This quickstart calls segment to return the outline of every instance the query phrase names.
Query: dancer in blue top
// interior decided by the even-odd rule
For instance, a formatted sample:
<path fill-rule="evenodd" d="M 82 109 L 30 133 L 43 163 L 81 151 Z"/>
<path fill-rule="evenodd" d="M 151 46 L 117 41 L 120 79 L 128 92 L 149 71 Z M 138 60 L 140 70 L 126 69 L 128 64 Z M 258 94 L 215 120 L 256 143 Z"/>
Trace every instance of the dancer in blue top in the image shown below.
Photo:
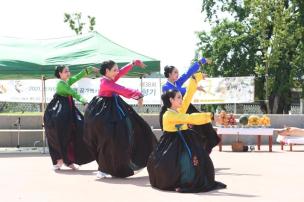
<path fill-rule="evenodd" d="M 194 63 L 188 70 L 188 71 L 179 77 L 179 73 L 177 68 L 173 66 L 165 66 L 164 70 L 164 74 L 166 78 L 168 78 L 167 82 L 162 86 L 162 91 L 163 93 L 169 90 L 175 89 L 181 92 L 181 93 L 183 97 L 187 89 L 184 87 L 182 87 L 185 82 L 194 74 L 198 71 L 201 65 L 205 64 L 209 64 L 212 62 L 208 59 L 203 58 L 199 61 Z M 198 87 L 198 90 L 200 90 L 200 87 Z"/>
<path fill-rule="evenodd" d="M 186 92 L 186 88 L 182 86 L 191 76 L 197 72 L 202 65 L 211 63 L 211 60 L 205 58 L 201 58 L 198 62 L 196 62 L 188 69 L 186 73 L 182 74 L 179 78 L 179 73 L 177 68 L 173 66 L 165 66 L 164 70 L 164 74 L 167 79 L 168 79 L 166 83 L 162 86 L 162 89 L 163 93 L 164 93 L 170 90 L 177 90 L 184 96 Z M 211 123 L 206 123 L 208 124 L 197 125 L 193 126 L 193 128 L 197 133 L 201 135 L 203 139 L 203 143 L 202 143 L 205 150 L 209 153 L 211 152 L 212 148 L 216 146 L 219 142 L 220 140 L 217 134 L 213 128 Z M 198 110 L 191 104 L 190 103 L 187 113 L 191 114 L 192 113 L 198 112 Z M 203 88 L 199 86 L 197 89 L 203 91 Z M 160 124 L 162 124 L 161 121 L 160 119 Z"/>

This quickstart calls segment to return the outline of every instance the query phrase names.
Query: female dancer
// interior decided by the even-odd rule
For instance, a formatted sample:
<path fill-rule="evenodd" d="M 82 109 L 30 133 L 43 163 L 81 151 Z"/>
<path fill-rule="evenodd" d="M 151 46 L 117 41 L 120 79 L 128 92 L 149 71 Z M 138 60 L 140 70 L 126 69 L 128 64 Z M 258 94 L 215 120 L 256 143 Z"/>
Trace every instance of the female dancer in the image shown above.
<path fill-rule="evenodd" d="M 147 160 L 153 148 L 156 143 L 156 139 L 150 127 L 119 95 L 137 100 L 140 106 L 143 100 L 143 96 L 141 92 L 114 83 L 135 66 L 143 67 L 145 66 L 140 60 L 136 60 L 120 69 L 118 67 L 116 63 L 111 61 L 106 61 L 101 64 L 100 73 L 105 76 L 101 80 L 99 95 L 95 97 L 89 104 L 85 113 L 85 139 L 96 159 L 99 166 L 97 174 L 97 178 L 109 177 L 111 175 L 117 177 L 127 177 L 133 175 L 135 171 L 140 169 L 146 166 Z"/>
<path fill-rule="evenodd" d="M 147 167 L 149 175 L 150 182 L 152 186 L 163 190 L 168 190 L 180 192 L 202 192 L 226 187 L 226 185 L 214 180 L 214 169 L 213 164 L 209 156 L 202 147 L 201 142 L 202 137 L 193 130 L 188 128 L 187 124 L 199 125 L 209 123 L 211 122 L 211 113 L 198 113 L 186 114 L 186 111 L 189 105 L 193 95 L 197 87 L 197 83 L 202 79 L 202 73 L 196 73 L 195 78 L 191 78 L 184 99 L 178 90 L 170 90 L 165 92 L 162 96 L 163 105 L 161 113 L 161 117 L 163 129 L 164 132 L 157 146 L 150 156 Z"/>
<path fill-rule="evenodd" d="M 184 96 L 186 89 L 183 85 L 192 75 L 198 71 L 200 66 L 207 63 L 210 64 L 211 62 L 210 60 L 203 58 L 200 61 L 196 62 L 190 67 L 186 73 L 179 77 L 179 73 L 177 68 L 173 66 L 166 66 L 164 69 L 164 74 L 167 79 L 168 77 L 168 81 L 162 86 L 162 89 L 163 93 L 169 90 L 175 89 L 181 92 L 182 96 Z M 207 123 L 205 124 L 197 125 L 193 126 L 193 129 L 199 134 L 203 137 L 202 142 L 206 151 L 210 153 L 213 147 L 214 147 L 218 144 L 220 140 L 217 134 L 213 128 L 211 123 Z M 191 104 L 190 104 L 188 110 L 187 108 L 187 113 L 193 113 L 200 112 Z M 198 90 L 204 90 L 200 87 L 198 87 Z"/>
<path fill-rule="evenodd" d="M 83 140 L 83 116 L 75 106 L 73 99 L 74 98 L 83 104 L 88 103 L 84 98 L 71 88 L 71 85 L 79 80 L 83 77 L 90 74 L 93 71 L 97 73 L 99 69 L 91 67 L 85 69 L 73 77 L 70 77 L 70 72 L 67 66 L 60 65 L 55 68 L 55 76 L 61 80 L 57 84 L 56 93 L 51 101 L 46 108 L 44 116 L 44 122 L 47 140 L 48 140 L 49 150 L 54 167 L 55 170 L 60 169 L 63 164 L 75 170 L 76 168 L 74 163 L 80 165 L 88 163 L 94 160 L 94 158 L 90 153 Z"/>

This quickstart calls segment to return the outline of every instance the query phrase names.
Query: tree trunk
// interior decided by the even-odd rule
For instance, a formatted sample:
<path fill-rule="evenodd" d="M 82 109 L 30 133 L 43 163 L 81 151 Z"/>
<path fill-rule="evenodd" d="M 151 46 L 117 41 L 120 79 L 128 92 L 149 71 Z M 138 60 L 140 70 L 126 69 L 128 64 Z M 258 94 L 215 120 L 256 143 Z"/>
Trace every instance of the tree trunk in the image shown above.
<path fill-rule="evenodd" d="M 289 102 L 287 97 L 281 96 L 277 94 L 274 93 L 273 92 L 269 98 L 269 110 L 271 114 L 288 114 L 291 108 L 291 106 L 290 102 Z"/>

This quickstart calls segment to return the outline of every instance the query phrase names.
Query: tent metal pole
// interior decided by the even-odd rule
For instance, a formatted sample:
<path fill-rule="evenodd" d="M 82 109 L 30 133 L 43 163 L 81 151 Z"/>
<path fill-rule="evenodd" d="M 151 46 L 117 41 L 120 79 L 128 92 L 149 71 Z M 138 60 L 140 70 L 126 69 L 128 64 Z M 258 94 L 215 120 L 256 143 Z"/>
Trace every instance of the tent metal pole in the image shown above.
<path fill-rule="evenodd" d="M 46 79 L 44 75 L 41 76 L 42 86 L 42 104 L 41 102 L 42 106 L 41 108 L 42 112 L 42 128 L 44 129 L 44 121 L 43 119 L 44 113 L 46 106 L 45 107 L 46 103 L 46 98 L 45 85 L 45 81 Z M 45 130 L 43 130 L 42 134 L 43 146 L 43 154 L 47 153 L 46 152 L 46 143 Z"/>

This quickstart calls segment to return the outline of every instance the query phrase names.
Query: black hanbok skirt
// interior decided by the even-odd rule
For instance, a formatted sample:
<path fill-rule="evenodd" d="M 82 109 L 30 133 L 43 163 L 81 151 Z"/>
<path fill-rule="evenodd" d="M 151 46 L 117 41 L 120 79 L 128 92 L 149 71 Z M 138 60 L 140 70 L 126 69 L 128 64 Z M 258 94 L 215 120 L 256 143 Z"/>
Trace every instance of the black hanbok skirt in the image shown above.
<path fill-rule="evenodd" d="M 206 123 L 208 124 L 197 125 L 193 125 L 191 126 L 193 130 L 197 132 L 202 138 L 201 144 L 202 142 L 203 146 L 203 147 L 207 153 L 211 153 L 212 149 L 220 142 L 220 138 L 218 137 L 217 133 L 213 128 L 212 124 L 210 123 Z M 187 111 L 188 114 L 195 113 L 199 113 L 199 112 L 191 103 Z"/>
<path fill-rule="evenodd" d="M 66 165 L 71 165 L 69 164 L 75 163 L 79 165 L 85 164 L 95 160 L 93 156 L 86 145 L 83 139 L 83 116 L 77 108 L 76 108 L 72 97 L 66 97 L 55 94 L 53 99 L 48 105 L 45 111 L 44 118 L 44 123 L 47 141 L 48 141 L 49 150 L 52 161 L 54 165 L 57 164 L 57 160 L 62 159 Z"/>
<path fill-rule="evenodd" d="M 149 156 L 157 142 L 156 138 L 150 127 L 133 109 L 133 108 L 124 101 L 119 96 L 107 97 L 101 97 L 97 96 L 92 99 L 87 108 L 85 114 L 85 139 L 96 159 L 99 166 L 98 170 L 112 175 L 116 177 L 127 177 L 133 175 L 135 171 L 145 167 Z"/>
<path fill-rule="evenodd" d="M 147 167 L 149 175 L 150 182 L 153 187 L 163 190 L 186 192 L 204 192 L 226 187 L 225 184 L 215 181 L 215 173 L 213 164 L 207 152 L 202 149 L 201 138 L 195 131 L 189 129 L 187 130 L 179 131 L 182 133 L 174 132 L 164 132 L 158 144 L 150 155 Z"/>

